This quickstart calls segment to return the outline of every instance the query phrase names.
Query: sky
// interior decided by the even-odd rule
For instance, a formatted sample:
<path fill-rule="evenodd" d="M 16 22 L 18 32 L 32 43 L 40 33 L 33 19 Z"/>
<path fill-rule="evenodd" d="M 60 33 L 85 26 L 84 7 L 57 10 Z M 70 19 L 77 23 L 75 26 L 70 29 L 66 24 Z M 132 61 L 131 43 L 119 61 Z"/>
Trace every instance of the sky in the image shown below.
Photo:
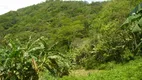
<path fill-rule="evenodd" d="M 45 1 L 47 0 L 0 0 L 0 15 L 12 10 L 15 11 L 20 8 L 21 8 L 35 4 L 37 4 Z M 81 1 L 86 1 L 90 2 L 95 1 L 93 2 L 98 1 L 105 1 L 103 0 L 83 0 Z"/>

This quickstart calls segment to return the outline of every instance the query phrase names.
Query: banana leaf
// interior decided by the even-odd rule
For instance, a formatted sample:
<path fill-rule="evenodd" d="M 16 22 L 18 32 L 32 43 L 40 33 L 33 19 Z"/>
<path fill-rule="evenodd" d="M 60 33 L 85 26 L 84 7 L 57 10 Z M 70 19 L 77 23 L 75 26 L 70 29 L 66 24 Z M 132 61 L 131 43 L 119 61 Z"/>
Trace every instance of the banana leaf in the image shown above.
<path fill-rule="evenodd" d="M 132 32 L 137 32 L 141 31 L 141 29 L 137 23 L 132 30 Z"/>
<path fill-rule="evenodd" d="M 134 12 L 135 13 L 138 13 L 142 11 L 142 3 L 141 3 L 138 5 L 131 11 L 129 16 L 132 16 Z"/>
<path fill-rule="evenodd" d="M 142 26 L 142 18 L 141 18 L 138 23 L 140 26 L 141 28 Z"/>

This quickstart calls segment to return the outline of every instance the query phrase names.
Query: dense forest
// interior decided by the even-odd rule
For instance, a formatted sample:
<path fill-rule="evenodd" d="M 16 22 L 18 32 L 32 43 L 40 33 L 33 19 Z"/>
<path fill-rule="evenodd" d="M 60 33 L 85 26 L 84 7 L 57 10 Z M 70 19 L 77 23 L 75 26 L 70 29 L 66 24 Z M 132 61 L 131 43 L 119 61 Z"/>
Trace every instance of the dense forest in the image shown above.
<path fill-rule="evenodd" d="M 95 2 L 89 3 L 85 1 L 73 1 L 51 0 L 45 0 L 47 1 L 38 4 L 19 9 L 16 11 L 11 11 L 7 13 L 0 16 L 0 80 L 141 80 L 142 78 L 142 57 L 141 59 L 142 51 L 142 5 L 141 0 L 115 0 L 99 2 Z M 84 73 L 84 75 L 78 75 L 81 73 Z M 83 72 L 79 71 L 84 70 Z"/>

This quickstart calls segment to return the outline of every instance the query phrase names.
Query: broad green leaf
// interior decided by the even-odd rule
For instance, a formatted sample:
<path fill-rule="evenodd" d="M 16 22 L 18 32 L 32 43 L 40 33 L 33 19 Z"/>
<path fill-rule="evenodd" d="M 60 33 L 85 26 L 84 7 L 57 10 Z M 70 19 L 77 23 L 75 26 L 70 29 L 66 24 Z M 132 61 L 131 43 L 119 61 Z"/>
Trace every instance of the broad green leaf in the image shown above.
<path fill-rule="evenodd" d="M 142 10 L 142 4 L 141 2 L 138 6 L 138 10 L 137 13 L 140 13 Z"/>
<path fill-rule="evenodd" d="M 141 31 L 141 29 L 138 25 L 137 23 L 132 30 L 132 32 L 137 32 Z"/>
<path fill-rule="evenodd" d="M 141 18 L 138 23 L 142 28 L 142 18 Z"/>
<path fill-rule="evenodd" d="M 127 19 L 123 24 L 122 26 L 125 25 L 129 24 L 141 17 L 141 14 L 135 14 L 131 16 L 127 18 Z"/>

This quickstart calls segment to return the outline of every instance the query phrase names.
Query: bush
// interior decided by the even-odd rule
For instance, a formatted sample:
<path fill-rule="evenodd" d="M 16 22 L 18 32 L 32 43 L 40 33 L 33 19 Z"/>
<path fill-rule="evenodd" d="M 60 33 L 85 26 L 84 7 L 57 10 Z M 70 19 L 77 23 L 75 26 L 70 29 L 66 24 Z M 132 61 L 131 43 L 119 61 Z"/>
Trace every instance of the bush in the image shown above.
<path fill-rule="evenodd" d="M 1 77 L 7 80 L 7 79 L 18 80 L 38 80 L 39 78 L 39 73 L 43 71 L 49 71 L 50 74 L 55 77 L 61 77 L 69 74 L 69 66 L 65 56 L 58 52 L 53 50 L 53 48 L 56 44 L 49 46 L 47 43 L 48 40 L 46 38 L 42 37 L 38 39 L 34 41 L 33 42 L 30 38 L 29 42 L 25 43 L 26 44 L 21 44 L 19 40 L 13 41 L 8 42 L 8 46 L 2 49 L 0 49 L 0 69 Z"/>

